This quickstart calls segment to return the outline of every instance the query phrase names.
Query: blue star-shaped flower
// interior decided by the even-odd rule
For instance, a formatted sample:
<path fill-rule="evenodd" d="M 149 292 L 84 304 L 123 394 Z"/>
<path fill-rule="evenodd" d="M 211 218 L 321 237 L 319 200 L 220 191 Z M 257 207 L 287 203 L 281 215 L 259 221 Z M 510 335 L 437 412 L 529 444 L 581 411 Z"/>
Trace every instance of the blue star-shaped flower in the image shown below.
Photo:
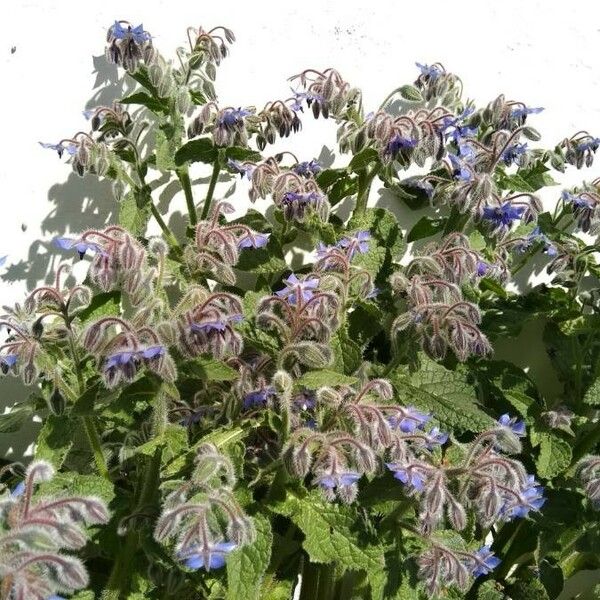
<path fill-rule="evenodd" d="M 489 573 L 498 566 L 501 562 L 491 551 L 489 546 L 482 546 L 473 556 L 476 565 L 473 567 L 472 574 L 475 578 Z"/>
<path fill-rule="evenodd" d="M 181 550 L 179 554 L 186 567 L 196 570 L 203 569 L 208 570 L 221 568 L 225 565 L 227 555 L 238 546 L 232 542 L 218 542 L 220 543 L 211 544 L 205 547 L 197 545 Z"/>

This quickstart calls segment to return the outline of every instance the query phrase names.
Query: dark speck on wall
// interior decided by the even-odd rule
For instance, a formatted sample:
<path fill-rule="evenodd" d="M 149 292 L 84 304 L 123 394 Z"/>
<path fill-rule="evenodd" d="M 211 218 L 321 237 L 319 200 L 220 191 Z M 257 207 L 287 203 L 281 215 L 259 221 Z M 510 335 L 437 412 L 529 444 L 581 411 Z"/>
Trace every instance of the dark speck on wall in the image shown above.
<path fill-rule="evenodd" d="M 12 55 L 13 54 L 16 52 L 16 46 L 12 46 L 10 51 Z"/>

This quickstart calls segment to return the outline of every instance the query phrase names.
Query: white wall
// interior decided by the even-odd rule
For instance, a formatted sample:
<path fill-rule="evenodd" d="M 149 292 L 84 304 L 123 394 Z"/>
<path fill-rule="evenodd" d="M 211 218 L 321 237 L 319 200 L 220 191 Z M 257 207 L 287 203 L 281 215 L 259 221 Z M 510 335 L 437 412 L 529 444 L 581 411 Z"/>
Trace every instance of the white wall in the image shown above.
<path fill-rule="evenodd" d="M 48 243 L 54 236 L 101 224 L 114 216 L 115 207 L 108 185 L 74 176 L 55 154 L 39 147 L 37 141 L 56 141 L 88 126 L 80 111 L 111 99 L 119 87 L 116 68 L 103 62 L 105 30 L 116 18 L 142 23 L 155 37 L 155 45 L 172 57 L 175 46 L 183 44 L 187 25 L 210 27 L 224 23 L 235 31 L 237 40 L 220 70 L 217 85 L 222 104 L 259 104 L 289 94 L 288 77 L 308 67 L 336 67 L 346 79 L 363 89 L 366 110 L 375 109 L 389 90 L 416 77 L 414 62 L 440 62 L 463 79 L 467 95 L 484 104 L 503 91 L 508 97 L 547 109 L 532 122 L 541 130 L 548 146 L 582 128 L 600 136 L 600 3 L 589 1 L 562 3 L 516 0 L 491 3 L 471 0 L 403 3 L 391 0 L 323 2 L 317 0 L 213 3 L 153 0 L 121 2 L 106 0 L 102 2 L 24 0 L 0 3 L 0 60 L 2 159 L 0 166 L 0 255 L 9 254 L 0 294 L 1 304 L 17 302 L 56 265 L 59 255 Z M 324 145 L 335 151 L 335 125 L 331 122 L 313 122 L 307 116 L 303 133 L 276 147 L 293 149 L 305 160 L 321 154 Z M 0 441 L 1 452 L 18 457 L 29 443 L 28 436 L 17 433 Z M 1 381 L 0 406 L 9 405 L 25 393 L 14 381 Z M 520 362 L 538 371 L 544 368 L 544 358 L 533 352 Z M 593 172 L 571 173 L 567 180 L 574 183 L 584 177 L 593 179 Z M 245 189 L 237 189 L 233 200 L 244 205 Z M 170 190 L 161 190 L 160 205 L 164 207 Z M 182 203 L 179 196 L 174 203 L 175 212 Z M 228 189 L 222 183 L 218 195 Z M 176 213 L 171 223 L 181 222 Z"/>

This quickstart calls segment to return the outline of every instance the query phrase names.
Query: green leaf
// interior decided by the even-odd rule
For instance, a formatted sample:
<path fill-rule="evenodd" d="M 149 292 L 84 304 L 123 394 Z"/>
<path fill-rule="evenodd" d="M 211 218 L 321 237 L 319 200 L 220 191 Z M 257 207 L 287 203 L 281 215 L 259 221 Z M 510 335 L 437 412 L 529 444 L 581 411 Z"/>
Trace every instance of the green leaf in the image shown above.
<path fill-rule="evenodd" d="M 144 444 L 136 448 L 136 453 L 153 456 L 157 448 L 163 448 L 162 458 L 163 464 L 167 463 L 186 452 L 188 445 L 187 429 L 179 425 L 168 424 L 162 433 Z"/>
<path fill-rule="evenodd" d="M 226 599 L 231 600 L 238 600 L 242 598 L 246 600 L 259 600 L 261 596 L 261 585 L 270 562 L 273 537 L 269 520 L 262 515 L 258 514 L 253 517 L 256 531 L 256 539 L 253 543 L 231 553 L 227 560 L 227 577 L 228 585 Z"/>
<path fill-rule="evenodd" d="M 115 316 L 120 314 L 120 307 L 121 295 L 119 291 L 113 291 L 111 292 L 100 293 L 94 295 L 90 304 L 85 308 L 78 312 L 78 318 L 83 322 L 95 320 L 105 316 Z"/>
<path fill-rule="evenodd" d="M 81 474 L 73 472 L 61 472 L 56 474 L 52 480 L 43 484 L 40 489 L 45 494 L 57 494 L 60 492 L 75 496 L 98 496 L 108 504 L 114 499 L 115 493 L 113 485 L 103 477 L 93 474 Z"/>
<path fill-rule="evenodd" d="M 165 471 L 165 475 L 170 476 L 179 472 L 186 464 L 187 457 L 194 454 L 199 446 L 204 443 L 211 443 L 216 446 L 219 450 L 224 451 L 229 447 L 243 440 L 251 433 L 253 429 L 259 426 L 258 422 L 254 421 L 250 423 L 245 423 L 243 427 L 238 427 L 234 428 L 226 427 L 216 429 L 203 437 L 185 452 L 174 458 Z"/>
<path fill-rule="evenodd" d="M 406 84 L 399 89 L 400 96 L 404 99 L 413 102 L 421 102 L 424 100 L 422 95 L 420 91 L 415 86 Z"/>
<path fill-rule="evenodd" d="M 162 100 L 154 97 L 144 92 L 137 92 L 121 99 L 119 102 L 123 104 L 135 104 L 144 106 L 153 112 L 159 114 L 168 114 L 168 104 Z"/>
<path fill-rule="evenodd" d="M 316 177 L 317 182 L 319 186 L 324 190 L 332 185 L 341 179 L 345 179 L 348 174 L 347 169 L 339 168 L 333 169 L 326 169 L 320 172 Z"/>
<path fill-rule="evenodd" d="M 187 375 L 209 381 L 230 381 L 235 380 L 238 376 L 238 372 L 227 364 L 217 359 L 202 356 L 184 363 L 180 367 L 181 371 Z"/>
<path fill-rule="evenodd" d="M 367 167 L 372 163 L 379 160 L 379 156 L 376 150 L 372 148 L 365 148 L 353 157 L 348 166 L 348 170 L 356 172 Z"/>
<path fill-rule="evenodd" d="M 486 241 L 483 235 L 479 231 L 475 230 L 469 234 L 469 243 L 472 249 L 479 251 L 485 250 L 486 246 Z"/>
<path fill-rule="evenodd" d="M 225 158 L 226 158 L 238 161 L 248 161 L 255 162 L 260 161 L 262 157 L 261 157 L 260 153 L 249 148 L 233 146 L 225 148 L 224 154 Z"/>
<path fill-rule="evenodd" d="M 569 443 L 554 433 L 544 432 L 539 434 L 540 444 L 540 452 L 536 463 L 538 476 L 547 479 L 552 479 L 567 469 L 571 463 L 572 457 L 572 451 Z"/>
<path fill-rule="evenodd" d="M 151 210 L 149 202 L 149 197 L 142 194 L 129 191 L 119 203 L 119 214 L 118 221 L 121 226 L 129 231 L 135 236 L 139 236 L 145 233 L 151 214 Z"/>
<path fill-rule="evenodd" d="M 102 387 L 102 383 L 99 381 L 93 385 L 86 389 L 84 393 L 75 401 L 71 409 L 70 414 L 74 416 L 80 416 L 94 414 L 94 406 L 99 392 Z"/>
<path fill-rule="evenodd" d="M 584 395 L 583 402 L 586 404 L 594 406 L 600 406 L 600 377 L 595 379 L 591 386 L 589 386 Z"/>
<path fill-rule="evenodd" d="M 179 145 L 181 137 L 173 127 L 169 127 L 163 126 L 156 131 L 155 151 L 156 155 L 156 168 L 162 171 L 167 171 L 174 170 L 178 165 L 175 160 L 175 154 Z"/>
<path fill-rule="evenodd" d="M 216 161 L 218 157 L 218 150 L 209 138 L 201 138 L 199 139 L 191 140 L 179 148 L 175 155 L 175 163 L 178 167 L 188 162 L 195 162 L 212 163 Z"/>
<path fill-rule="evenodd" d="M 474 387 L 466 381 L 465 374 L 447 369 L 422 354 L 420 369 L 411 374 L 399 370 L 393 371 L 392 381 L 399 393 L 400 401 L 404 404 L 413 404 L 419 408 L 431 411 L 434 417 L 446 428 L 478 432 L 485 429 L 493 424 L 494 420 L 481 410 L 477 404 L 477 397 Z"/>
<path fill-rule="evenodd" d="M 74 436 L 77 425 L 77 421 L 66 416 L 61 416 L 49 415 L 46 419 L 42 427 L 38 436 L 35 454 L 36 459 L 45 459 L 52 463 L 56 469 L 59 469 L 64 461 L 74 442 Z"/>
<path fill-rule="evenodd" d="M 332 344 L 334 352 L 334 366 L 339 370 L 349 375 L 355 372 L 362 365 L 362 352 L 360 346 L 349 337 L 346 329 L 339 329 L 334 338 Z"/>
<path fill-rule="evenodd" d="M 336 372 L 323 369 L 324 370 L 319 370 L 309 371 L 302 375 L 296 382 L 298 386 L 302 386 L 311 389 L 315 390 L 325 386 L 332 387 L 347 385 L 353 385 L 359 382 L 357 378 L 341 374 Z"/>
<path fill-rule="evenodd" d="M 502 590 L 503 588 L 497 582 L 492 580 L 487 581 L 483 582 L 478 591 L 477 600 L 504 600 L 506 597 Z"/>
<path fill-rule="evenodd" d="M 442 231 L 444 227 L 446 219 L 440 218 L 422 217 L 411 229 L 407 236 L 407 242 L 412 242 L 421 239 L 433 236 Z"/>
<path fill-rule="evenodd" d="M 17 408 L 13 407 L 9 412 L 0 415 L 0 433 L 13 433 L 18 431 L 23 427 L 25 423 L 32 415 L 32 409 L 29 407 L 21 407 Z"/>
<path fill-rule="evenodd" d="M 338 563 L 347 570 L 365 571 L 372 586 L 372 600 L 383 598 L 382 586 L 384 563 L 383 548 L 370 542 L 364 532 L 360 532 L 358 515 L 349 507 L 326 502 L 315 492 L 301 497 L 289 491 L 286 499 L 272 506 L 273 510 L 290 518 L 305 535 L 303 546 L 313 563 Z"/>
<path fill-rule="evenodd" d="M 245 272 L 250 272 L 260 274 L 266 274 L 277 273 L 287 268 L 282 249 L 277 238 L 271 236 L 266 247 L 262 248 L 250 248 L 241 250 L 239 258 L 235 268 Z"/>
<path fill-rule="evenodd" d="M 159 97 L 157 89 L 152 83 L 149 77 L 147 67 L 142 65 L 137 68 L 135 72 L 129 73 L 129 77 L 130 76 L 144 87 L 151 93 L 153 97 L 157 98 Z"/>

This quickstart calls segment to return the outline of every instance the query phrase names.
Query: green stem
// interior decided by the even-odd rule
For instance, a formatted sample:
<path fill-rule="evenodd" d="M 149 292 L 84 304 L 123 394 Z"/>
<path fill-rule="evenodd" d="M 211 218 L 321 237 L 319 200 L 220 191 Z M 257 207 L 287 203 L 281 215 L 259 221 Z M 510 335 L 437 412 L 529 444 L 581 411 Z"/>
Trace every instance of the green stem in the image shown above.
<path fill-rule="evenodd" d="M 381 166 L 378 162 L 369 173 L 366 168 L 359 171 L 358 176 L 358 188 L 356 204 L 353 214 L 353 219 L 362 216 L 366 213 L 367 205 L 370 191 L 373 180 L 381 168 Z"/>
<path fill-rule="evenodd" d="M 214 192 L 219 175 L 221 166 L 220 165 L 220 161 L 217 159 L 213 165 L 213 169 L 206 197 L 204 203 L 201 218 L 204 221 L 208 216 Z"/>
<path fill-rule="evenodd" d="M 99 435 L 92 416 L 87 415 L 81 417 L 93 453 L 96 466 L 100 475 L 109 481 L 111 481 L 110 475 L 106 463 L 102 449 Z"/>
<path fill-rule="evenodd" d="M 177 170 L 176 172 L 183 189 L 186 201 L 190 224 L 193 228 L 197 223 L 197 213 L 193 197 L 192 187 L 187 166 L 185 166 Z"/>
<path fill-rule="evenodd" d="M 152 214 L 165 236 L 170 246 L 177 249 L 180 245 L 174 235 L 162 217 L 162 216 L 152 201 L 151 190 L 150 186 L 146 182 L 144 172 L 141 165 L 138 165 L 137 171 L 141 186 L 135 186 L 144 196 L 150 207 Z"/>
<path fill-rule="evenodd" d="M 88 415 L 81 417 L 91 448 L 96 466 L 100 475 L 109 481 L 111 481 L 110 475 L 102 449 L 100 437 L 95 425 L 93 416 Z M 80 358 L 74 340 L 72 330 L 68 321 L 66 321 L 69 332 L 69 343 L 78 383 L 78 391 L 79 395 L 83 394 L 85 390 L 85 385 L 80 366 Z"/>
<path fill-rule="evenodd" d="M 163 219 L 161 215 L 156 207 L 150 199 L 149 205 L 150 203 L 151 212 L 164 234 L 167 239 L 167 242 L 173 247 L 178 247 L 179 243 L 170 229 Z"/>
<path fill-rule="evenodd" d="M 138 530 L 130 528 L 126 536 L 125 542 L 116 558 L 105 589 L 102 595 L 102 600 L 119 600 L 126 597 L 129 590 L 132 560 L 135 556 L 138 548 L 139 540 Z M 158 481 L 160 473 L 162 450 L 157 448 L 148 467 L 145 471 L 138 501 L 136 507 L 136 511 L 141 509 L 151 502 L 158 489 Z"/>

